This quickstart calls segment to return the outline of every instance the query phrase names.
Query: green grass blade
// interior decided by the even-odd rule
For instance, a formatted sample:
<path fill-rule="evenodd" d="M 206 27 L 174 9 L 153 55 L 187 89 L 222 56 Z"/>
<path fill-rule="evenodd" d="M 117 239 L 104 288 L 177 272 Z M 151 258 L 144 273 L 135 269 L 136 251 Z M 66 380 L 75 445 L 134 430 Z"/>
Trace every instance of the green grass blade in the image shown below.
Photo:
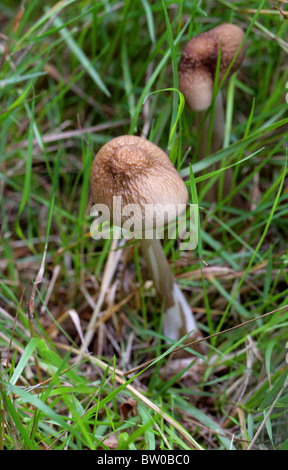
<path fill-rule="evenodd" d="M 83 67 L 90 76 L 94 82 L 97 87 L 108 97 L 110 97 L 110 93 L 104 82 L 94 67 L 91 62 L 73 38 L 70 32 L 65 28 L 63 28 L 63 24 L 60 18 L 55 18 L 54 23 L 60 29 L 60 33 L 67 45 L 71 50 L 72 52 L 77 58 Z"/>
<path fill-rule="evenodd" d="M 19 378 L 31 357 L 32 357 L 35 350 L 41 341 L 44 341 L 40 338 L 34 338 L 33 336 L 25 348 L 24 352 L 20 359 L 18 364 L 10 380 L 10 383 L 14 385 L 16 384 Z"/>

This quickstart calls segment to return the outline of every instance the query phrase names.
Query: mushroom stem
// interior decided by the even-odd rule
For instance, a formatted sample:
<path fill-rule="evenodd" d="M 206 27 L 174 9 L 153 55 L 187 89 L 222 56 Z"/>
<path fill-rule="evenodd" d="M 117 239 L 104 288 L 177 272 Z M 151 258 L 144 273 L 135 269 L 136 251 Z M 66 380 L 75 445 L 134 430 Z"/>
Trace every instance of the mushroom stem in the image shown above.
<path fill-rule="evenodd" d="M 200 333 L 197 326 L 191 309 L 184 295 L 176 282 L 166 257 L 159 239 L 155 238 L 151 239 L 144 239 L 140 240 L 142 252 L 157 292 L 162 302 L 164 302 L 163 331 L 165 336 L 174 340 L 178 340 L 183 336 L 189 333 L 191 337 L 199 337 Z"/>
<path fill-rule="evenodd" d="M 220 90 L 216 96 L 213 123 L 211 141 L 209 153 L 214 153 L 222 148 L 224 137 L 225 123 L 225 119 L 223 103 L 222 91 Z M 209 133 L 211 117 L 211 111 L 206 118 L 207 111 L 197 111 L 196 114 L 195 119 L 197 135 L 200 135 L 200 138 L 198 150 L 198 154 L 199 158 L 204 158 L 207 156 L 208 148 Z"/>
<path fill-rule="evenodd" d="M 225 127 L 225 115 L 224 111 L 222 91 L 220 90 L 216 96 L 211 138 L 210 146 L 208 149 L 209 136 L 211 117 L 211 112 L 206 116 L 207 111 L 202 111 L 196 112 L 195 120 L 197 135 L 200 135 L 198 150 L 198 154 L 199 160 L 207 157 L 209 150 L 209 154 L 213 154 L 220 150 L 223 146 Z M 223 196 L 226 197 L 229 193 L 231 188 L 233 177 L 232 169 L 225 170 L 225 184 L 223 188 Z M 209 202 L 214 202 L 218 199 L 217 194 L 219 185 L 217 181 L 207 192 L 204 199 Z M 213 169 L 214 171 L 220 168 L 222 162 L 217 162 Z"/>

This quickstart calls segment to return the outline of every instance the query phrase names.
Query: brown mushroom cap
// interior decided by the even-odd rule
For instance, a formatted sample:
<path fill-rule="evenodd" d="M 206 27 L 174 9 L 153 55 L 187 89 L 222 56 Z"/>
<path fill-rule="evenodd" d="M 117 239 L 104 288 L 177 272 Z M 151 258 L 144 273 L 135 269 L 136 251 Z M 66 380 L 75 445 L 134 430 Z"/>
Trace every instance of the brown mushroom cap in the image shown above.
<path fill-rule="evenodd" d="M 214 28 L 207 32 L 202 33 L 190 40 L 183 51 L 179 64 L 178 70 L 179 74 L 179 88 L 191 108 L 196 111 L 201 111 L 206 109 L 212 104 L 214 81 L 220 47 L 221 47 L 221 52 L 219 72 L 219 80 L 221 81 L 225 75 L 244 37 L 244 33 L 242 29 L 235 25 L 225 23 Z M 229 76 L 239 68 L 243 60 L 245 53 L 245 43 L 237 56 L 229 72 Z"/>
<path fill-rule="evenodd" d="M 180 204 L 186 204 L 188 199 L 188 193 L 185 185 L 169 158 L 159 147 L 145 139 L 137 136 L 124 135 L 113 139 L 103 146 L 96 155 L 92 164 L 90 181 L 92 197 L 94 204 L 103 204 L 109 207 L 110 213 L 110 221 L 112 216 L 115 224 L 115 213 L 113 214 L 113 196 L 121 196 L 121 209 L 130 204 L 136 204 L 141 211 L 141 219 L 143 223 L 147 214 L 147 204 L 151 210 L 155 209 L 170 205 L 176 208 Z M 116 213 L 116 224 L 121 225 L 128 219 Z M 170 214 L 165 214 L 165 223 L 169 222 L 172 217 L 173 209 Z"/>

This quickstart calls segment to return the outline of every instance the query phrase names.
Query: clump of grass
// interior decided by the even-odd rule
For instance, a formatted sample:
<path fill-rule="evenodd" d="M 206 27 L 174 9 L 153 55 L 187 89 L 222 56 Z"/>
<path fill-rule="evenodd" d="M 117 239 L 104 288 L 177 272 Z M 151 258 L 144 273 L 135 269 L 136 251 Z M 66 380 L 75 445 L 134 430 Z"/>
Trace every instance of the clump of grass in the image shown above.
<path fill-rule="evenodd" d="M 122 449 L 141 450 L 287 448 L 287 392 L 287 328 L 288 312 L 287 243 L 288 227 L 287 176 L 287 27 L 283 2 L 260 2 L 255 9 L 249 1 L 189 2 L 112 0 L 100 2 L 70 0 L 43 4 L 32 0 L 28 2 L 2 2 L 0 46 L 0 94 L 1 98 L 0 181 L 1 226 L 0 239 L 0 347 L 1 359 L 0 392 L 0 449 Z M 199 243 L 196 251 L 180 251 L 175 240 L 164 240 L 164 247 L 181 288 L 189 300 L 210 350 L 200 362 L 190 355 L 179 364 L 172 353 L 183 346 L 181 341 L 167 346 L 161 334 L 161 306 L 157 302 L 136 242 L 94 241 L 89 235 L 89 176 L 93 154 L 112 137 L 129 133 L 143 135 L 167 151 L 189 187 L 191 203 L 200 203 Z M 198 163 L 193 155 L 198 142 L 194 129 L 194 114 L 184 107 L 177 89 L 177 65 L 183 45 L 195 34 L 227 20 L 237 23 L 247 32 L 247 52 L 241 71 L 231 80 L 225 94 L 227 117 L 224 149 Z M 233 168 L 233 189 L 225 200 L 220 195 L 213 205 L 205 204 L 205 189 L 217 179 L 225 181 L 225 166 Z M 87 352 L 83 344 L 90 318 L 97 309 L 94 335 Z M 244 207 L 234 207 L 231 202 L 235 192 L 241 195 Z M 223 162 L 224 171 L 211 172 L 216 161 Z"/>

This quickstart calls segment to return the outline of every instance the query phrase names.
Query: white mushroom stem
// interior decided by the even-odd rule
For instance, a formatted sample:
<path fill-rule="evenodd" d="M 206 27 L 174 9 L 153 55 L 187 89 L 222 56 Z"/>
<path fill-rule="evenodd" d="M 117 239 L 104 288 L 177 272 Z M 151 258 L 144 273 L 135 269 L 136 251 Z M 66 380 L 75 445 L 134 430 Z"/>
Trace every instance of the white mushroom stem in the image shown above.
<path fill-rule="evenodd" d="M 213 154 L 220 150 L 223 146 L 225 127 L 225 118 L 222 93 L 220 89 L 215 100 L 215 105 L 212 128 L 210 147 L 208 148 L 209 137 L 211 117 L 211 112 L 206 116 L 206 111 L 200 111 L 196 113 L 195 119 L 197 135 L 200 135 L 200 138 L 198 150 L 198 155 L 199 159 L 202 159 L 209 155 Z M 223 196 L 226 197 L 229 193 L 231 188 L 233 177 L 233 173 L 232 169 L 225 170 L 225 185 L 223 189 Z M 205 201 L 215 202 L 218 198 L 218 183 L 215 183 L 207 192 L 205 196 Z M 222 163 L 218 162 L 213 169 L 214 170 L 219 169 Z"/>
<path fill-rule="evenodd" d="M 215 101 L 214 115 L 211 139 L 211 142 L 209 150 L 209 154 L 212 154 L 221 149 L 223 145 L 225 126 L 225 119 L 223 103 L 223 98 L 221 90 L 217 94 Z M 207 109 L 205 110 L 196 112 L 195 118 L 197 135 L 200 135 L 200 140 L 198 150 L 198 154 L 199 158 L 204 158 L 207 156 L 209 136 L 210 123 L 211 119 L 211 111 L 206 118 Z"/>
<path fill-rule="evenodd" d="M 190 333 L 190 337 L 196 338 L 201 336 L 191 309 L 184 295 L 176 282 L 166 257 L 159 239 L 154 238 L 152 239 L 144 239 L 140 240 L 142 252 L 156 289 L 157 293 L 164 304 L 163 331 L 165 336 L 174 340 L 178 340 L 185 335 Z"/>

